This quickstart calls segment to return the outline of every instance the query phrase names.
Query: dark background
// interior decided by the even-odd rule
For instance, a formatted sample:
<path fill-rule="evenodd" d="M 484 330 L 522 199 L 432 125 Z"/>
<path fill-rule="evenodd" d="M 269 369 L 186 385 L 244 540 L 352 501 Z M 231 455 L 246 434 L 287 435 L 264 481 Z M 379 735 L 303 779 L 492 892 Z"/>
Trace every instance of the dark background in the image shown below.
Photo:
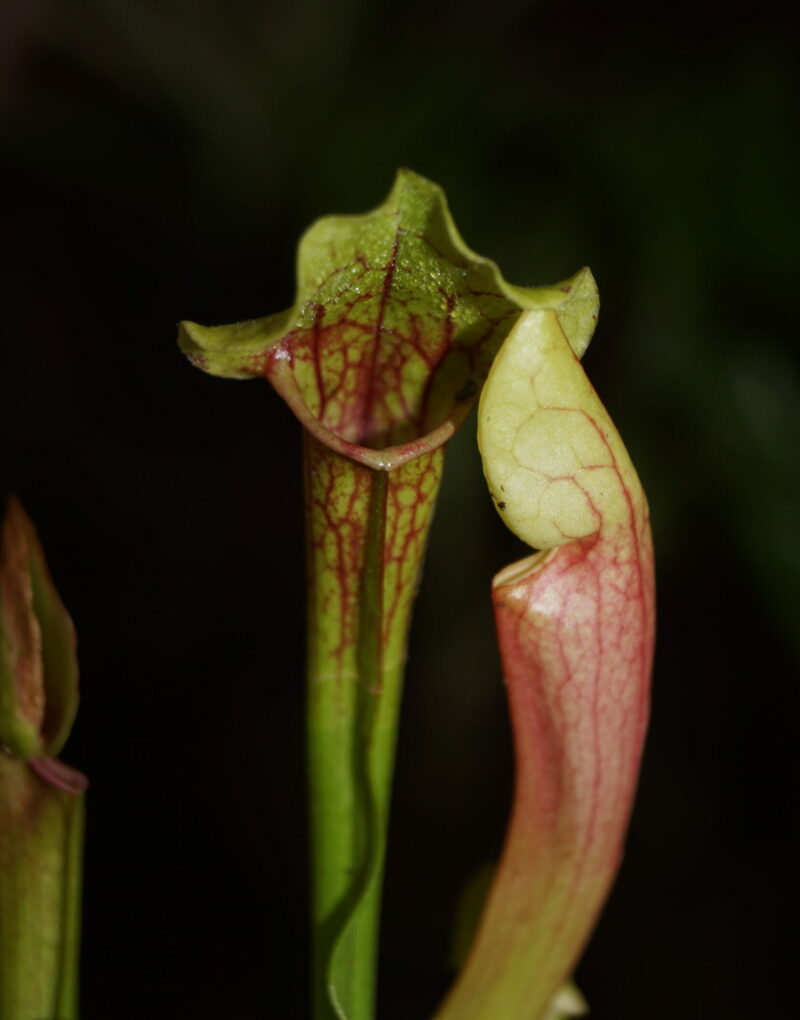
<path fill-rule="evenodd" d="M 414 0 L 391 7 L 360 0 L 266 3 L 255 0 L 1 0 L 0 85 L 2 368 L 0 483 L 18 494 L 38 525 L 57 583 L 79 629 L 83 707 L 64 758 L 90 774 L 85 896 L 84 1019 L 305 1017 L 306 867 L 303 771 L 303 559 L 299 427 L 265 384 L 217 381 L 192 369 L 175 348 L 175 321 L 228 322 L 274 312 L 292 302 L 294 244 L 303 227 L 324 212 L 363 212 L 383 199 L 400 164 L 441 182 L 464 238 L 519 284 L 551 282 L 591 264 L 604 300 L 599 330 L 584 363 L 627 441 L 651 500 L 658 559 L 660 614 L 651 735 L 623 873 L 577 976 L 598 1020 L 795 1017 L 796 978 L 778 963 L 795 909 L 800 576 L 797 311 L 798 159 L 798 33 L 768 3 L 722 18 L 706 4 L 636 5 Z M 386 894 L 380 1020 L 428 1017 L 446 987 L 449 928 L 458 892 L 501 842 L 511 774 L 506 717 L 487 598 L 490 575 L 521 552 L 495 516 L 481 481 L 471 420 L 452 444 L 411 646 Z"/>

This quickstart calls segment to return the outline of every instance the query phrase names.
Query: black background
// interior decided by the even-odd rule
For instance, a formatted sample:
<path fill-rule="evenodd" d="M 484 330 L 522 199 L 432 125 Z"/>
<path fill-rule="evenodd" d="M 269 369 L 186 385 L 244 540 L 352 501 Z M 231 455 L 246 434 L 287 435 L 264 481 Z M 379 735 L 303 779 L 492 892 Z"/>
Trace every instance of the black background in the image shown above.
<path fill-rule="evenodd" d="M 558 280 L 589 263 L 599 282 L 604 312 L 585 365 L 626 439 L 651 500 L 658 559 L 660 611 L 652 726 L 623 873 L 577 976 L 598 1020 L 794 1017 L 797 982 L 779 965 L 795 903 L 799 600 L 797 276 L 798 188 L 796 29 L 763 3 L 742 18 L 680 3 L 655 16 L 649 7 L 554 3 L 335 3 L 6 1 L 0 7 L 0 85 L 2 364 L 0 479 L 36 520 L 57 583 L 79 629 L 83 706 L 63 758 L 89 773 L 83 972 L 83 1019 L 306 1016 L 306 871 L 303 752 L 303 554 L 299 427 L 266 385 L 212 380 L 188 366 L 175 347 L 175 321 L 228 322 L 265 314 L 292 303 L 294 242 L 316 215 L 367 210 L 383 199 L 398 165 L 408 165 L 443 184 L 464 238 L 520 285 Z M 388 867 L 379 1017 L 427 1017 L 446 988 L 449 928 L 459 889 L 501 845 L 511 773 L 506 716 L 487 599 L 490 575 L 521 552 L 485 498 L 470 420 L 452 444 L 412 637 Z"/>

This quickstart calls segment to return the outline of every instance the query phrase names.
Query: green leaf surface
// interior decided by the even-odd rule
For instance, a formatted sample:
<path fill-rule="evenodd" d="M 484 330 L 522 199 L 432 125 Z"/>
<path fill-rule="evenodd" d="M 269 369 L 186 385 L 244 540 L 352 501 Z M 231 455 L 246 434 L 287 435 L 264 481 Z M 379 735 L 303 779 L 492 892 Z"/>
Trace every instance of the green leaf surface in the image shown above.
<path fill-rule="evenodd" d="M 597 291 L 588 269 L 554 288 L 526 289 L 506 284 L 494 263 L 473 253 L 459 236 L 439 187 L 404 169 L 383 205 L 364 215 L 327 217 L 313 224 L 299 243 L 295 303 L 285 311 L 234 325 L 207 327 L 184 321 L 178 342 L 195 365 L 212 374 L 235 378 L 266 377 L 304 425 L 309 604 L 308 711 L 314 926 L 314 1015 L 317 1020 L 372 1020 L 381 888 L 397 722 L 410 617 L 442 469 L 442 447 L 472 408 L 497 350 L 523 309 L 557 308 L 576 352 L 585 350 L 597 319 Z"/>
<path fill-rule="evenodd" d="M 442 469 L 442 451 L 437 448 L 388 472 L 378 472 L 343 457 L 309 435 L 306 440 L 306 503 L 308 516 L 309 678 L 308 708 L 314 915 L 319 929 L 315 958 L 316 1016 L 363 1018 L 373 1014 L 380 897 L 396 728 L 409 623 Z"/>
<path fill-rule="evenodd" d="M 76 1020 L 78 1013 L 77 981 L 80 926 L 80 890 L 85 776 L 52 757 L 66 741 L 77 707 L 77 666 L 74 628 L 51 579 L 35 529 L 16 499 L 10 499 L 0 534 L 0 1019 L 5 1020 Z"/>
<path fill-rule="evenodd" d="M 597 316 L 597 289 L 588 270 L 552 287 L 526 289 L 507 284 L 494 263 L 471 252 L 457 232 L 441 189 L 410 171 L 402 170 L 384 204 L 366 215 L 325 217 L 312 225 L 300 242 L 297 261 L 297 292 L 293 306 L 284 312 L 230 326 L 206 327 L 184 321 L 178 338 L 185 353 L 206 372 L 229 377 L 267 376 L 306 426 L 331 448 L 382 470 L 418 454 L 413 443 L 424 439 L 428 447 L 442 443 L 467 416 L 499 346 L 522 308 L 557 307 L 574 349 L 581 355 L 592 334 Z"/>
<path fill-rule="evenodd" d="M 33 766 L 0 751 L 0 1016 L 5 1020 L 78 1020 L 78 962 L 80 927 L 80 899 L 85 777 L 64 765 L 47 759 L 36 761 Z"/>
<path fill-rule="evenodd" d="M 74 628 L 52 580 L 34 527 L 17 500 L 12 497 L 8 503 L 0 537 L 0 743 L 22 758 L 58 754 L 68 735 L 78 706 L 78 672 Z"/>

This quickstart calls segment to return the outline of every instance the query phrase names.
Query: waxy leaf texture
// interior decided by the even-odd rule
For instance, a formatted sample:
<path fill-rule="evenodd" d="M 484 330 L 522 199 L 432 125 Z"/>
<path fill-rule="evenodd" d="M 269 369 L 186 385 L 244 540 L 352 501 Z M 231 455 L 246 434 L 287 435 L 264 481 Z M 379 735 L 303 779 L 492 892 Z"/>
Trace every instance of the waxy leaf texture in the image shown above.
<path fill-rule="evenodd" d="M 59 752 L 71 730 L 78 704 L 78 676 L 74 628 L 52 580 L 34 527 L 17 500 L 13 496 L 8 502 L 0 533 L 0 742 L 18 757 L 53 756 Z"/>
<path fill-rule="evenodd" d="M 490 491 L 500 514 L 520 538 L 542 551 L 503 570 L 494 580 L 492 594 L 513 725 L 516 761 L 513 811 L 502 857 L 468 960 L 436 1020 L 542 1020 L 554 995 L 571 973 L 595 923 L 617 871 L 634 795 L 647 720 L 654 633 L 653 561 L 647 502 L 624 446 L 569 345 L 555 312 L 540 310 L 523 314 L 498 355 L 487 381 L 479 412 L 479 443 Z"/>
<path fill-rule="evenodd" d="M 208 327 L 185 321 L 180 328 L 179 344 L 194 364 L 212 374 L 234 378 L 266 377 L 304 426 L 309 627 L 308 654 L 308 713 L 313 887 L 315 1020 L 372 1020 L 381 883 L 397 720 L 410 618 L 442 470 L 443 446 L 472 408 L 498 350 L 523 310 L 556 309 L 571 347 L 580 356 L 590 339 L 597 315 L 597 291 L 588 269 L 553 287 L 526 289 L 507 284 L 494 263 L 471 252 L 458 234 L 440 188 L 411 171 L 400 171 L 385 203 L 366 215 L 325 217 L 312 225 L 298 245 L 296 301 L 284 312 L 232 325 Z M 265 436 L 265 452 L 277 440 Z"/>
<path fill-rule="evenodd" d="M 0 1016 L 5 1020 L 32 1020 L 48 1018 L 75 1020 L 78 1007 L 77 992 L 83 804 L 87 778 L 55 757 L 68 737 L 77 706 L 77 665 L 74 629 L 51 578 L 36 532 L 17 499 L 8 502 L 0 534 Z"/>
<path fill-rule="evenodd" d="M 596 316 L 596 287 L 587 269 L 565 283 L 543 288 L 519 288 L 506 283 L 494 263 L 471 252 L 458 234 L 440 188 L 410 171 L 400 171 L 390 194 L 381 206 L 366 215 L 327 217 L 316 222 L 303 237 L 298 248 L 297 293 L 292 307 L 278 314 L 228 326 L 208 327 L 183 322 L 179 338 L 182 349 L 199 367 L 212 374 L 237 378 L 267 376 L 308 429 L 330 448 L 377 469 L 387 470 L 444 442 L 463 421 L 475 401 L 498 348 L 523 308 L 558 307 L 573 346 L 580 355 L 591 337 Z"/>

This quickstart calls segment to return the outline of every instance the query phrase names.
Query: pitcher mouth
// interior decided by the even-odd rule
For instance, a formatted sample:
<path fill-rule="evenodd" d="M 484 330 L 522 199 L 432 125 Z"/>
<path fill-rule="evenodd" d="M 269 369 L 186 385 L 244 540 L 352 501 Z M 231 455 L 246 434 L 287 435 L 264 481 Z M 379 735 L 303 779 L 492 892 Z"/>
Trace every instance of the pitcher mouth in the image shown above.
<path fill-rule="evenodd" d="M 381 447 L 369 446 L 350 441 L 322 422 L 308 407 L 291 367 L 291 358 L 288 349 L 279 347 L 274 350 L 265 374 L 276 390 L 306 430 L 317 440 L 335 452 L 375 470 L 391 471 L 414 459 L 431 452 L 444 445 L 463 423 L 472 408 L 477 388 L 475 384 L 461 388 L 465 395 L 459 402 L 457 393 L 450 415 L 435 428 L 403 443 Z"/>
<path fill-rule="evenodd" d="M 540 550 L 501 569 L 494 577 L 492 581 L 492 590 L 494 591 L 502 587 L 510 587 L 540 571 L 544 568 L 555 553 L 555 549 Z"/>
<path fill-rule="evenodd" d="M 495 263 L 475 253 L 462 241 L 440 188 L 409 171 L 400 171 L 386 202 L 365 215 L 324 217 L 305 232 L 298 247 L 296 302 L 282 312 L 225 326 L 204 327 L 192 322 L 181 323 L 179 344 L 195 365 L 211 374 L 232 378 L 266 378 L 310 434 L 333 451 L 377 470 L 390 470 L 441 446 L 463 424 L 491 367 L 495 355 L 521 312 L 536 308 L 556 309 L 574 352 L 580 357 L 593 331 L 597 308 L 596 284 L 587 269 L 554 286 L 525 288 L 507 284 Z"/>

